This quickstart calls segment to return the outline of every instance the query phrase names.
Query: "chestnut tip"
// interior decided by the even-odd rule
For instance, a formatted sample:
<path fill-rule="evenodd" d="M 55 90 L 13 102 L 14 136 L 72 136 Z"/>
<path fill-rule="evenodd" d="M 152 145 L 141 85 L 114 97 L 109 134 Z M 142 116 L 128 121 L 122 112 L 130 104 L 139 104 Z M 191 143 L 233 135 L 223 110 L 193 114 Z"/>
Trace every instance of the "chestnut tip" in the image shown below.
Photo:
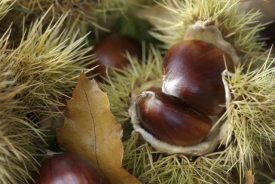
<path fill-rule="evenodd" d="M 181 77 L 170 79 L 170 75 L 166 76 L 164 74 L 163 79 L 162 92 L 168 95 L 171 95 L 177 97 L 181 94 L 177 93 L 180 91 L 180 83 L 182 79 L 181 78 L 183 77 Z M 168 81 L 170 82 L 165 82 Z"/>

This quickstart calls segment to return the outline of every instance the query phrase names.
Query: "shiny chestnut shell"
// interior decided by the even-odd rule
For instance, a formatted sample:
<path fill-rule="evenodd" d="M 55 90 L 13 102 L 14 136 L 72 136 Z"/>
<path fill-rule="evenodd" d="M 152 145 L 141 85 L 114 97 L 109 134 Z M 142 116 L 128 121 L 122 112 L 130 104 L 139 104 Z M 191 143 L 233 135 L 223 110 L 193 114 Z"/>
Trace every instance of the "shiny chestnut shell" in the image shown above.
<path fill-rule="evenodd" d="M 161 89 L 154 88 L 144 92 L 142 94 L 138 99 L 136 103 L 136 107 L 137 115 L 141 127 L 146 131 L 152 135 L 159 140 L 168 143 L 172 145 L 181 146 L 188 146 L 196 144 L 202 141 L 208 134 L 212 126 L 212 122 L 210 118 L 204 115 L 199 114 L 193 110 L 185 103 L 179 99 L 173 96 L 167 95 L 161 92 Z"/>
<path fill-rule="evenodd" d="M 90 65 L 89 68 L 93 68 L 93 67 L 97 66 L 94 70 L 95 73 L 100 73 L 101 75 L 105 75 L 107 66 L 109 66 L 121 69 L 129 64 L 129 61 L 125 56 L 127 52 L 132 56 L 134 57 L 141 58 L 142 53 L 142 49 L 140 43 L 135 39 L 129 36 L 121 35 L 113 35 L 115 36 L 108 37 L 99 41 L 99 42 L 95 44 L 91 51 L 90 51 L 86 54 L 90 55 L 94 54 L 97 60 Z"/>
<path fill-rule="evenodd" d="M 227 53 L 213 45 L 212 44 L 197 40 L 188 40 L 181 42 L 174 45 L 168 50 L 164 58 L 162 66 L 163 66 L 163 72 L 164 80 L 162 88 L 164 93 L 175 96 L 184 101 L 198 111 L 210 116 L 216 115 L 222 112 L 225 108 L 220 106 L 225 104 L 225 90 L 221 75 L 225 68 L 225 61 L 229 71 L 234 71 L 234 65 L 231 58 Z"/>
<path fill-rule="evenodd" d="M 104 173 L 95 165 L 75 155 L 68 153 L 61 153 L 59 154 L 47 155 L 43 160 L 40 167 L 39 172 L 34 178 L 35 184 L 109 184 L 108 180 Z"/>

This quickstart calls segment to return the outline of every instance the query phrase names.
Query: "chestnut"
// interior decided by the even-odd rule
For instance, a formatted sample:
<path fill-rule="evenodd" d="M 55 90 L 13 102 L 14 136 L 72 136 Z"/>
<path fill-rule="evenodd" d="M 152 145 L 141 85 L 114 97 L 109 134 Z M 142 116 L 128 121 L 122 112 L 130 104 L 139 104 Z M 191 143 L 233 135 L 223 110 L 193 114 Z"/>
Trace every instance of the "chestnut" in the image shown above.
<path fill-rule="evenodd" d="M 210 118 L 195 111 L 188 105 L 176 97 L 169 95 L 164 94 L 160 89 L 156 88 L 152 88 L 147 91 L 143 92 L 140 97 L 138 97 L 136 104 L 135 103 L 137 116 L 139 120 L 140 126 L 146 131 L 159 140 L 168 143 L 172 145 L 181 146 L 187 146 L 194 145 L 202 141 L 208 134 L 212 126 L 212 122 Z"/>
<path fill-rule="evenodd" d="M 85 184 L 83 183 L 92 184 L 109 184 L 108 180 L 104 173 L 95 165 L 87 161 L 82 158 L 72 154 L 68 153 L 57 153 L 59 154 L 48 155 L 44 158 L 41 164 L 39 171 L 34 178 L 35 184 Z"/>
<path fill-rule="evenodd" d="M 270 23 L 272 24 L 267 25 L 265 29 L 261 30 L 259 33 L 260 39 L 258 40 L 264 39 L 265 45 L 267 49 L 271 48 L 272 45 L 272 52 L 274 55 L 275 51 L 274 47 L 275 41 L 275 37 L 274 33 L 275 29 L 275 22 Z"/>
<path fill-rule="evenodd" d="M 101 40 L 97 43 L 94 46 L 87 54 L 88 55 L 92 55 L 94 54 L 96 58 L 96 61 L 92 63 L 92 64 L 87 67 L 92 68 L 96 66 L 97 66 L 93 71 L 102 75 L 106 75 L 106 71 L 108 65 L 112 67 L 121 69 L 126 66 L 130 63 L 128 59 L 125 56 L 127 52 L 128 52 L 130 56 L 136 57 L 140 59 L 142 55 L 142 49 L 140 43 L 135 39 L 129 36 L 123 35 L 115 35 Z"/>
<path fill-rule="evenodd" d="M 234 69 L 234 65 L 230 56 L 225 52 L 212 44 L 198 40 L 186 40 L 172 46 L 167 52 L 164 58 L 162 66 L 163 66 L 163 82 L 162 89 L 164 93 L 177 97 L 184 101 L 197 111 L 209 116 L 213 116 L 220 113 L 225 109 L 221 105 L 225 105 L 225 90 L 221 75 L 226 68 L 233 73 Z"/>

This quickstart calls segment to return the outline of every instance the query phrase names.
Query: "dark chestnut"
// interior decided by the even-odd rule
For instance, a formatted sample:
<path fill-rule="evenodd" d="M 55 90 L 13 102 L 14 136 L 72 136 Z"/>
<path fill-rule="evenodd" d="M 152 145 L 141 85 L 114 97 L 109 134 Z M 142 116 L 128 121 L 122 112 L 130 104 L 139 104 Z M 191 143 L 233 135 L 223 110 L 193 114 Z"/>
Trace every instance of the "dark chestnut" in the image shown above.
<path fill-rule="evenodd" d="M 265 27 L 265 29 L 264 29 L 259 32 L 260 38 L 265 38 L 266 47 L 269 48 L 272 46 L 272 52 L 274 55 L 275 51 L 274 47 L 275 41 L 275 22 L 274 22 L 270 24 Z"/>
<path fill-rule="evenodd" d="M 143 92 L 136 102 L 136 106 L 137 116 L 139 120 L 140 126 L 146 131 L 152 135 L 159 140 L 168 143 L 172 145 L 183 146 L 188 146 L 196 144 L 202 141 L 208 134 L 212 126 L 212 122 L 210 118 L 204 115 L 202 115 L 193 110 L 185 103 L 179 99 L 173 96 L 167 95 L 162 93 L 161 89 L 152 88 L 150 90 Z"/>
<path fill-rule="evenodd" d="M 129 60 L 125 57 L 126 52 L 128 52 L 131 56 L 139 58 L 141 58 L 142 52 L 141 46 L 139 42 L 135 39 L 129 36 L 120 35 L 116 35 L 114 36 L 108 37 L 100 41 L 94 45 L 93 49 L 89 52 L 88 51 L 88 55 L 92 55 L 93 54 L 95 55 L 97 60 L 90 65 L 89 67 L 91 68 L 97 66 L 94 70 L 95 73 L 100 73 L 101 75 L 105 75 L 107 66 L 109 66 L 121 69 L 129 64 Z"/>
<path fill-rule="evenodd" d="M 184 101 L 193 108 L 202 113 L 211 116 L 221 113 L 225 109 L 221 105 L 225 105 L 225 90 L 221 75 L 225 68 L 225 63 L 226 63 L 228 70 L 232 72 L 234 71 L 234 65 L 231 58 L 227 53 L 213 45 L 199 40 L 186 40 L 172 46 L 167 52 L 163 61 L 163 84 L 162 89 L 164 93 L 177 97 Z"/>
<path fill-rule="evenodd" d="M 43 160 L 40 167 L 39 172 L 34 178 L 35 184 L 109 184 L 108 180 L 104 173 L 95 165 L 75 155 L 68 153 L 58 153 L 60 154 L 47 155 Z"/>

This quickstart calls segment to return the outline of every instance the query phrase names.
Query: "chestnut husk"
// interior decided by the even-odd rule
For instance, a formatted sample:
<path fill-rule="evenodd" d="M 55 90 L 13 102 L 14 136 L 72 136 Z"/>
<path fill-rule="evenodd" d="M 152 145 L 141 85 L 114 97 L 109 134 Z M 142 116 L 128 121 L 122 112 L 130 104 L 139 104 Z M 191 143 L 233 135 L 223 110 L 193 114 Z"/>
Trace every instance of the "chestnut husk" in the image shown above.
<path fill-rule="evenodd" d="M 58 153 L 45 156 L 41 164 L 41 166 L 38 172 L 34 178 L 35 184 L 74 184 L 82 184 L 86 183 L 93 184 L 109 184 L 108 180 L 104 173 L 94 164 L 87 161 L 82 158 L 77 156 L 70 153 Z"/>

